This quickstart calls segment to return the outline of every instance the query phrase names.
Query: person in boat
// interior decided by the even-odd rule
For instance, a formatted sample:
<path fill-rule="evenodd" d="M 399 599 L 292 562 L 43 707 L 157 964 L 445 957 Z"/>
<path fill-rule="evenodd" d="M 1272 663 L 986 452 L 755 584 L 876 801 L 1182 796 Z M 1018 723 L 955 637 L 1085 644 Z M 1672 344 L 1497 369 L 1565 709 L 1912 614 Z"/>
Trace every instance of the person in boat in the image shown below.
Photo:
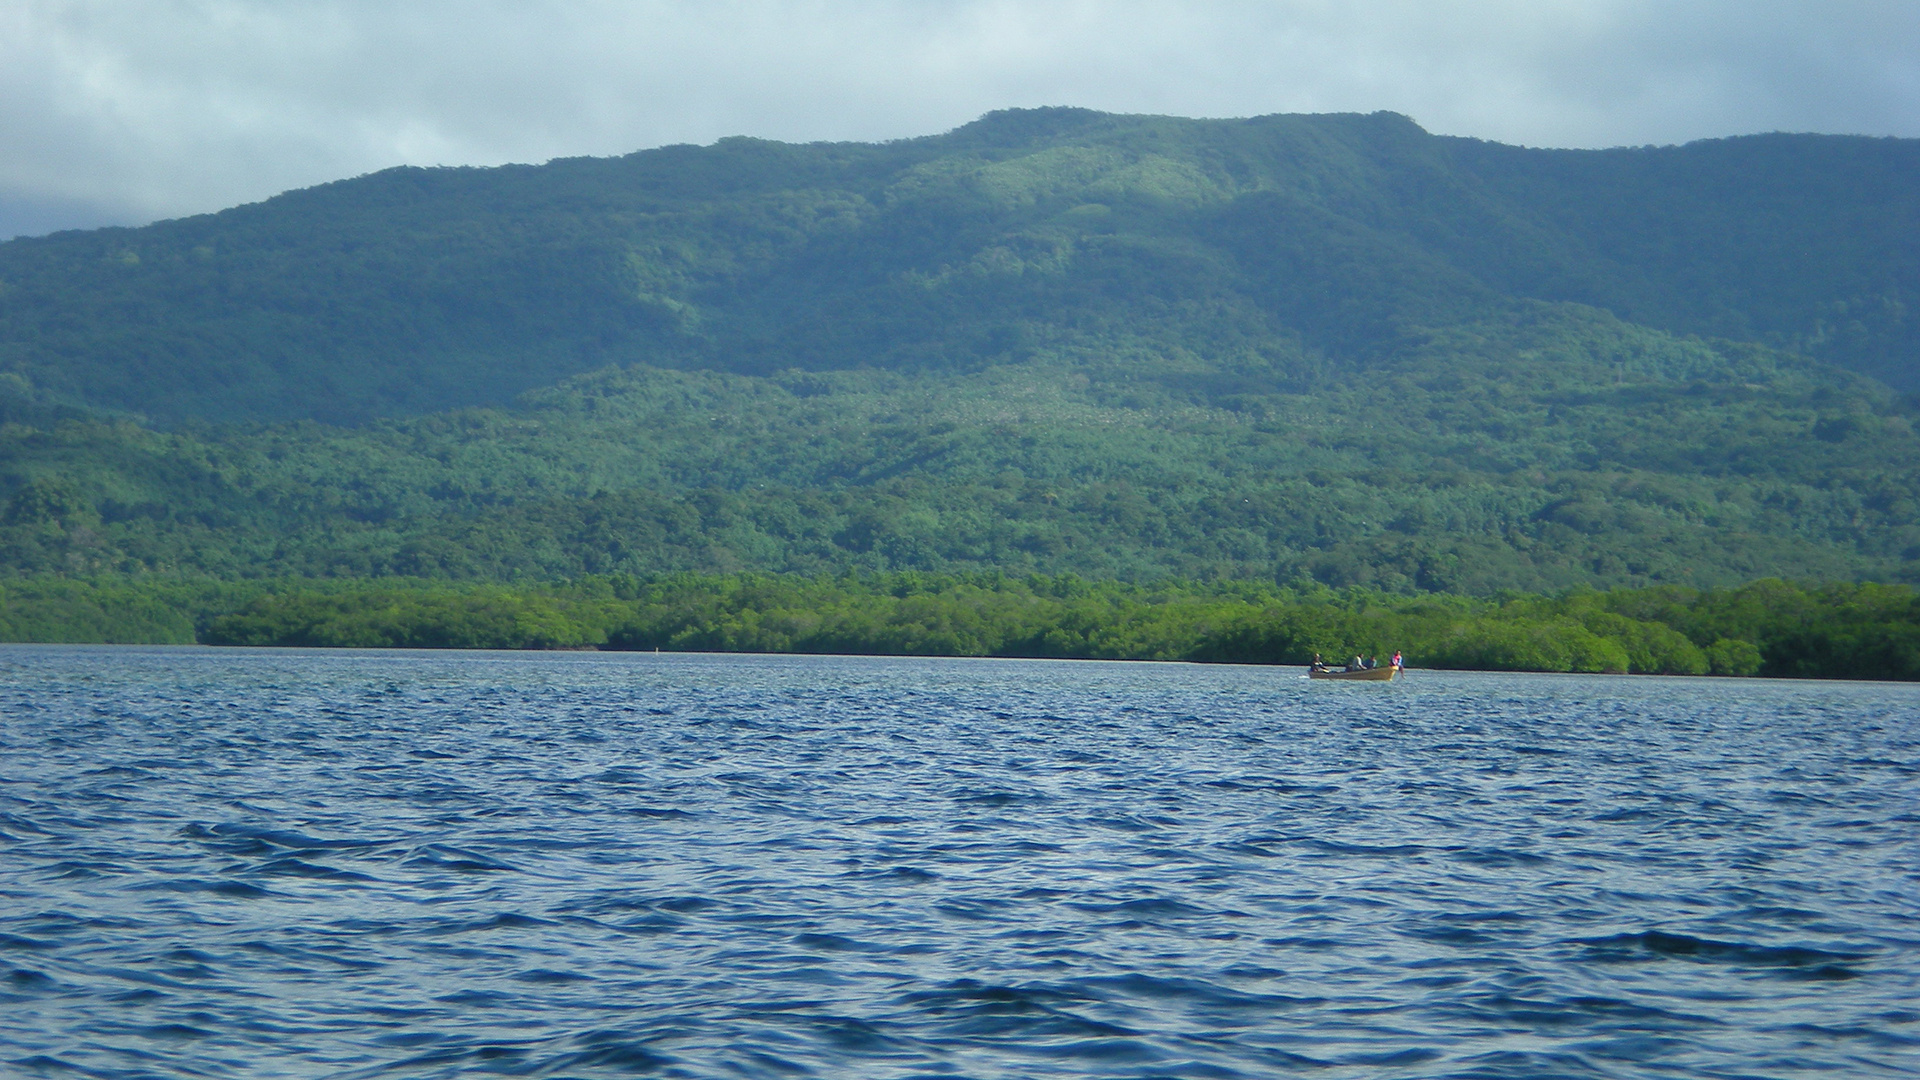
<path fill-rule="evenodd" d="M 1396 669 L 1402 669 L 1404 665 L 1402 655 L 1400 651 L 1396 650 L 1391 659 L 1391 666 Z"/>
<path fill-rule="evenodd" d="M 1344 669 L 1348 671 L 1356 671 L 1365 669 L 1362 657 L 1355 653 Z"/>

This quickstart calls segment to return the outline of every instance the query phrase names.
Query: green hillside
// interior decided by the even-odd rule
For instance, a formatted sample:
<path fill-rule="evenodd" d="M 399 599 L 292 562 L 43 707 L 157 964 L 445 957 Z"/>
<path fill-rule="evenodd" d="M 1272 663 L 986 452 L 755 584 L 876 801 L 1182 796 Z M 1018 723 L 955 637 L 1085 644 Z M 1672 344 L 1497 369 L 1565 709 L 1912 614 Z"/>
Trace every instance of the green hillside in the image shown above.
<path fill-rule="evenodd" d="M 403 577 L 490 582 L 686 572 L 994 571 L 1127 579 L 1255 579 L 1477 594 L 1577 586 L 1729 586 L 1760 578 L 1913 580 L 1920 555 L 1915 326 L 1904 305 L 1920 288 L 1920 142 L 1784 135 L 1605 152 L 1534 151 L 1429 135 L 1399 116 L 1286 116 L 1205 122 L 1040 109 L 997 114 L 942 136 L 878 145 L 785 145 L 743 139 L 535 167 L 385 171 L 201 218 L 0 243 L 0 574 L 244 579 Z"/>
<path fill-rule="evenodd" d="M 485 404 L 601 366 L 639 363 L 766 374 L 793 368 L 957 371 L 1090 352 L 1182 350 L 1215 367 L 1259 355 L 1295 380 L 1363 369 L 1403 349 L 1427 329 L 1495 317 L 1515 300 L 1582 302 L 1655 329 L 1765 343 L 1919 389 L 1920 141 L 1772 135 L 1635 151 L 1535 151 L 1430 135 L 1395 114 L 1185 120 L 1054 109 L 997 113 L 945 135 L 885 144 L 787 145 L 747 139 L 530 167 L 390 170 L 210 215 L 139 228 L 72 233 L 0 244 L 0 370 L 21 376 L 12 397 L 128 410 L 161 421 L 312 418 L 340 422 Z"/>
<path fill-rule="evenodd" d="M 1259 578 L 1473 593 L 1597 584 L 1729 585 L 1769 575 L 1822 579 L 1909 577 L 1920 548 L 1920 444 L 1909 405 L 1874 382 L 1761 348 L 1675 339 L 1581 307 L 1540 305 L 1492 324 L 1452 328 L 1359 377 L 1301 386 L 1255 356 L 1223 370 L 1188 354 L 1087 357 L 1077 364 L 1006 364 L 968 373 L 789 372 L 769 377 L 637 368 L 586 375 L 526 396 L 514 409 L 461 411 L 334 429 L 309 422 L 164 431 L 83 419 L 0 428 L 12 491 L 0 529 L 0 563 L 20 572 L 540 580 L 603 572 L 991 570 L 1128 578 Z"/>

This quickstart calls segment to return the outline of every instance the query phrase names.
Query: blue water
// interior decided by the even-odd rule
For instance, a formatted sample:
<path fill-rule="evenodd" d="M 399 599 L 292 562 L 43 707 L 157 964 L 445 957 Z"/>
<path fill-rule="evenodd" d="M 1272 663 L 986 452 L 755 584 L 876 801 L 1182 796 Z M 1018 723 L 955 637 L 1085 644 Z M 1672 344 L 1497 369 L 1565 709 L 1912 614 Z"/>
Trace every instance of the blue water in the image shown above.
<path fill-rule="evenodd" d="M 1315 683 L 1276 669 L 1139 664 L 710 656 L 344 653 L 0 646 L 0 1073 L 10 1076 L 145 1077 L 1864 1077 L 1920 1074 L 1920 686 L 1414 672 L 1396 685 Z"/>

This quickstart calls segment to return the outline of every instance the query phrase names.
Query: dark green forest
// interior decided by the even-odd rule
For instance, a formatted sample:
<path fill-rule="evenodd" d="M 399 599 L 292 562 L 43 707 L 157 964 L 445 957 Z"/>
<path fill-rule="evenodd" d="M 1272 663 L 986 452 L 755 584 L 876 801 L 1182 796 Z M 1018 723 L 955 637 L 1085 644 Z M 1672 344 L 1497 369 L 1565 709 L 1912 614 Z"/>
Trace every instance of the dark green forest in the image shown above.
<path fill-rule="evenodd" d="M 1920 679 L 1920 595 L 1907 586 L 1862 585 L 1798 586 L 1770 579 L 1726 591 L 1665 587 L 1480 598 L 1394 595 L 1364 588 L 1177 582 L 1137 585 L 1063 577 L 892 573 L 825 577 L 762 575 L 595 575 L 547 588 L 411 580 L 235 583 L 41 579 L 12 583 L 0 592 L 0 638 L 12 640 L 324 647 L 668 650 L 1131 659 L 1303 665 L 1317 653 L 1334 658 L 1403 652 L 1414 666 L 1492 670 Z"/>
<path fill-rule="evenodd" d="M 1760 578 L 1910 580 L 1920 542 L 1920 446 L 1907 405 L 1885 388 L 1782 353 L 1672 338 L 1588 310 L 1542 307 L 1517 324 L 1452 330 L 1377 377 L 1286 391 L 1254 378 L 1217 390 L 1161 358 L 997 367 L 962 375 L 791 372 L 769 377 L 637 368 L 579 377 L 502 409 L 465 410 L 336 429 L 309 422 L 154 430 L 125 420 L 75 419 L 0 428 L 11 486 L 0 522 L 0 563 L 21 574 L 151 574 L 246 578 L 404 576 L 476 581 L 550 581 L 597 573 L 1001 570 L 1142 581 L 1164 578 L 1292 581 L 1459 593 L 1669 584 L 1727 586 Z"/>
<path fill-rule="evenodd" d="M 10 589 L 124 589 L 160 641 L 219 636 L 201 614 L 271 596 L 370 596 L 373 587 L 559 604 L 579 582 L 772 573 L 788 587 L 899 573 L 1104 582 L 1099 589 L 1317 590 L 1507 611 L 1517 595 L 1676 588 L 1714 597 L 1757 580 L 1911 583 L 1920 578 L 1920 320 L 1920 141 L 1780 135 L 1606 151 L 1541 151 L 1431 135 L 1394 114 L 1204 121 L 1046 109 L 999 112 L 947 134 L 882 144 L 787 145 L 748 139 L 497 169 L 395 169 L 201 217 L 0 243 L 0 581 Z M 566 607 L 549 645 L 662 644 Z M 1126 655 L 1202 658 L 1217 630 L 1127 647 Z M 1055 655 L 1007 628 L 945 651 Z"/>
<path fill-rule="evenodd" d="M 1147 356 L 1181 358 L 1217 384 L 1241 374 L 1303 386 L 1388 364 L 1440 328 L 1508 319 L 1514 300 L 1583 304 L 1668 334 L 1760 343 L 1919 390 L 1920 141 L 1779 134 L 1610 151 L 1537 151 L 1429 134 L 1393 113 L 1194 120 L 1043 109 L 1000 112 L 943 135 L 885 143 L 791 145 L 748 139 L 510 168 L 393 169 L 209 215 L 136 228 L 67 233 L 0 244 L 0 370 L 18 374 L 14 398 L 114 410 L 163 422 L 310 419 L 337 422 L 492 404 L 577 373 L 634 363 L 768 375 L 787 370 L 965 371 L 1012 363 Z"/>

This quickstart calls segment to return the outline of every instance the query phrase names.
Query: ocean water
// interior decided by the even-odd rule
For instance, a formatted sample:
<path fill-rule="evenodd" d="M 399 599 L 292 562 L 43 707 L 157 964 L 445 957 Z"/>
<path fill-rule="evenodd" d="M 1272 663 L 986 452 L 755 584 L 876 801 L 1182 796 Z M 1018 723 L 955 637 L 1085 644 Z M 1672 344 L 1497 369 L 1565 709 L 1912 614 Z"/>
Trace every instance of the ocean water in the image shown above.
<path fill-rule="evenodd" d="M 12 1077 L 1870 1077 L 1920 1074 L 1920 686 L 1415 672 L 1395 685 L 1310 683 L 1291 670 L 1158 664 L 753 656 L 252 651 L 0 646 L 0 1075 Z"/>

